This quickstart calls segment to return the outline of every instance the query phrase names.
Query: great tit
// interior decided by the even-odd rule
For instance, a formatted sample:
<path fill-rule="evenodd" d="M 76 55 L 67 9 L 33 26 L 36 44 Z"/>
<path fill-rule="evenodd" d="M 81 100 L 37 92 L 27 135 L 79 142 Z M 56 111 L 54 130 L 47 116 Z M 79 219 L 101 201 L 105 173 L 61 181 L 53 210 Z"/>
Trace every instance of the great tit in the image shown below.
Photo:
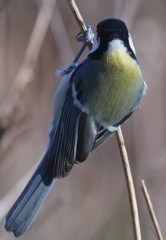
<path fill-rule="evenodd" d="M 124 22 L 118 19 L 107 19 L 102 21 L 98 24 L 93 47 L 90 51 L 86 59 L 71 71 L 66 71 L 64 76 L 55 94 L 53 109 L 53 120 L 47 150 L 36 170 L 18 199 L 8 213 L 5 219 L 4 224 L 7 231 L 12 231 L 16 237 L 20 236 L 28 229 L 49 192 L 54 184 L 56 179 L 62 178 L 68 175 L 74 165 L 82 162 L 87 159 L 90 153 L 105 142 L 133 113 L 137 108 L 146 89 L 146 85 L 143 79 L 140 67 L 137 60 L 134 46 L 130 35 Z"/>

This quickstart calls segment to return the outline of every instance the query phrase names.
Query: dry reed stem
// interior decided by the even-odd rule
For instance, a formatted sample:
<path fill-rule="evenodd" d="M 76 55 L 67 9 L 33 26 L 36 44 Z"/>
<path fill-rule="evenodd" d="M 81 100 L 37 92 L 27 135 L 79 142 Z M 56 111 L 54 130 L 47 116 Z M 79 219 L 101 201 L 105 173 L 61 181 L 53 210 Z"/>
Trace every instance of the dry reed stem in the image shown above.
<path fill-rule="evenodd" d="M 7 128 L 15 119 L 20 117 L 14 115 L 19 114 L 16 110 L 19 109 L 20 103 L 20 98 L 29 82 L 32 81 L 34 74 L 34 70 L 41 47 L 47 30 L 52 16 L 56 1 L 57 0 L 42 0 L 37 18 L 30 39 L 24 58 L 23 62 L 20 68 L 16 77 L 10 87 L 4 98 L 0 104 L 0 128 L 3 129 Z"/>
<path fill-rule="evenodd" d="M 118 131 L 116 131 L 116 135 L 120 152 L 124 169 L 125 175 L 128 191 L 129 198 L 131 211 L 132 215 L 132 219 L 133 227 L 134 232 L 135 240 L 141 240 L 141 232 L 139 219 L 138 210 L 134 185 L 131 172 L 130 166 L 126 149 L 123 136 L 121 129 L 120 127 Z"/>
<path fill-rule="evenodd" d="M 75 18 L 77 22 L 80 27 L 80 29 L 83 35 L 85 35 L 85 30 L 86 32 L 87 28 L 83 19 L 77 6 L 75 2 L 76 1 L 71 0 L 67 0 L 72 11 Z M 89 49 L 91 49 L 93 45 L 93 44 L 92 40 L 88 45 Z"/>
<path fill-rule="evenodd" d="M 131 210 L 132 214 L 132 219 L 134 232 L 135 240 L 141 240 L 141 234 L 139 218 L 137 204 L 134 186 L 132 176 L 128 159 L 127 152 L 125 146 L 122 132 L 120 128 L 119 129 L 116 133 L 117 140 L 120 151 L 124 169 L 126 179 L 128 190 L 129 197 Z M 78 9 L 74 0 L 67 0 L 75 18 L 77 22 L 80 27 L 82 33 L 85 34 L 86 28 L 86 26 L 84 21 Z M 91 50 L 92 44 L 88 46 Z"/>
<path fill-rule="evenodd" d="M 150 215 L 155 229 L 156 231 L 157 236 L 159 240 L 163 240 L 163 239 L 160 227 L 156 217 L 152 203 L 146 187 L 144 180 L 141 181 L 143 194 L 145 198 L 145 199 L 148 209 Z"/>

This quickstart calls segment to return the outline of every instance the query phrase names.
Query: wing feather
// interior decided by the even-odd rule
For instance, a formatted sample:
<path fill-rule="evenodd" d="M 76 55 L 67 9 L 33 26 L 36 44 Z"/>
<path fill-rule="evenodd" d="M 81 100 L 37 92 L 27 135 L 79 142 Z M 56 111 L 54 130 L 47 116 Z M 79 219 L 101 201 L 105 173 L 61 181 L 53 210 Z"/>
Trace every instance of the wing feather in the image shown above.
<path fill-rule="evenodd" d="M 98 131 L 96 139 L 94 144 L 93 149 L 94 150 L 106 142 L 114 133 L 115 132 L 111 132 L 107 129 L 102 127 L 100 127 L 100 131 Z"/>
<path fill-rule="evenodd" d="M 95 142 L 93 147 L 93 151 L 94 150 L 106 142 L 115 132 L 115 131 L 112 132 L 102 126 L 101 125 L 98 129 L 98 130 Z M 113 126 L 113 127 L 117 127 L 121 125 L 126 121 L 128 120 L 130 116 L 134 113 L 134 110 L 133 110 Z"/>
<path fill-rule="evenodd" d="M 79 163 L 83 161 L 87 158 L 89 154 L 92 150 L 96 137 L 95 128 L 95 124 L 93 120 L 84 112 L 83 112 L 73 104 L 74 99 L 73 99 L 72 95 L 68 95 L 64 103 L 59 121 L 56 125 L 57 125 L 56 129 L 52 128 L 52 132 L 50 135 L 50 146 L 48 150 L 49 152 L 49 166 L 53 166 L 53 174 L 54 178 L 61 178 L 66 176 L 70 171 L 75 163 Z"/>

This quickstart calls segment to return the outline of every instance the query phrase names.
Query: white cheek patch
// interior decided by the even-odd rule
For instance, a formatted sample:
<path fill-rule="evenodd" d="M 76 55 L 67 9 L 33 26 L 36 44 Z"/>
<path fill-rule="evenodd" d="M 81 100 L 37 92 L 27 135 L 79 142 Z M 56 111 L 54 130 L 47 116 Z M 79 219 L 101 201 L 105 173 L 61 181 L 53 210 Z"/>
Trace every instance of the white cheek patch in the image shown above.
<path fill-rule="evenodd" d="M 108 50 L 107 51 L 109 52 L 114 50 L 118 50 L 127 51 L 127 50 L 123 43 L 120 39 L 115 39 L 109 42 Z"/>
<path fill-rule="evenodd" d="M 91 53 L 98 49 L 98 48 L 100 44 L 100 39 L 98 38 L 97 40 L 97 33 L 96 35 L 95 33 L 93 46 L 92 49 L 88 52 Z"/>
<path fill-rule="evenodd" d="M 136 51 L 130 34 L 129 32 L 129 37 L 128 38 L 130 47 L 135 55 L 136 55 Z"/>

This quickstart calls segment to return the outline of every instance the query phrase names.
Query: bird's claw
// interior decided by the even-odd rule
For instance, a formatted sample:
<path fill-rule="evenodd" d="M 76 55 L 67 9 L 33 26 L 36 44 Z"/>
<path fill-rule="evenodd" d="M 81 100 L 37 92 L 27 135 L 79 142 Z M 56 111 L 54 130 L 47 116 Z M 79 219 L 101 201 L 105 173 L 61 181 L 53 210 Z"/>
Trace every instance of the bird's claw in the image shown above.
<path fill-rule="evenodd" d="M 82 34 L 81 32 L 77 34 L 76 39 L 77 41 L 82 42 L 83 42 L 83 45 L 81 49 L 71 64 L 67 67 L 57 70 L 56 73 L 57 76 L 61 76 L 66 75 L 72 72 L 77 66 L 77 62 L 80 56 L 89 42 L 93 40 L 94 36 L 94 34 L 92 30 L 92 28 L 89 24 L 87 27 L 86 33 L 85 31 L 85 36 L 81 35 Z"/>
<path fill-rule="evenodd" d="M 93 40 L 94 36 L 94 34 L 91 26 L 89 25 L 88 24 L 87 29 L 85 33 L 85 36 L 83 36 L 81 32 L 76 35 L 76 40 L 79 42 L 84 42 L 88 43 Z"/>

